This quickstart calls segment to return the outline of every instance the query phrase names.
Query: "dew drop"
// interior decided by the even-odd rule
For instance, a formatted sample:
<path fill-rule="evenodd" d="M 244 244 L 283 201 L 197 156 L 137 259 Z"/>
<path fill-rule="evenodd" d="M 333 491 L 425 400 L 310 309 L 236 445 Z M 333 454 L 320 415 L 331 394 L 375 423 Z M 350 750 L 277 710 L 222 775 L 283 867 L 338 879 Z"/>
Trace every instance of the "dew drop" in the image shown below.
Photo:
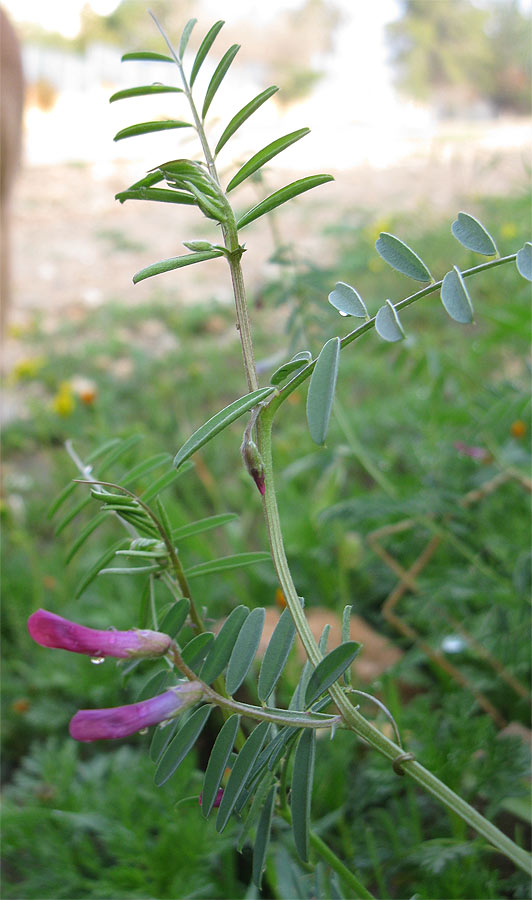
<path fill-rule="evenodd" d="M 339 313 L 342 317 L 349 317 L 349 313 L 344 312 L 340 310 Z"/>
<path fill-rule="evenodd" d="M 146 727 L 137 732 L 141 735 L 144 735 L 148 733 L 148 727 Z"/>
<path fill-rule="evenodd" d="M 92 657 L 90 660 L 91 663 L 95 665 L 99 665 L 103 663 L 106 659 L 103 657 Z"/>

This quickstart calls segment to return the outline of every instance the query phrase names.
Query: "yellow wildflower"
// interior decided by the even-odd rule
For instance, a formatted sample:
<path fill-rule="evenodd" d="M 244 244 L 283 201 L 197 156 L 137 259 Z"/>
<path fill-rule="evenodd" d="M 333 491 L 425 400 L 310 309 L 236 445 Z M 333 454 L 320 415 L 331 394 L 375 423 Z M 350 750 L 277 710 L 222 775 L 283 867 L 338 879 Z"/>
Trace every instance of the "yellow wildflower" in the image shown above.
<path fill-rule="evenodd" d="M 62 382 L 60 385 L 58 390 L 52 401 L 52 407 L 55 413 L 62 417 L 67 417 L 73 414 L 75 406 L 75 401 L 71 386 L 69 382 Z"/>

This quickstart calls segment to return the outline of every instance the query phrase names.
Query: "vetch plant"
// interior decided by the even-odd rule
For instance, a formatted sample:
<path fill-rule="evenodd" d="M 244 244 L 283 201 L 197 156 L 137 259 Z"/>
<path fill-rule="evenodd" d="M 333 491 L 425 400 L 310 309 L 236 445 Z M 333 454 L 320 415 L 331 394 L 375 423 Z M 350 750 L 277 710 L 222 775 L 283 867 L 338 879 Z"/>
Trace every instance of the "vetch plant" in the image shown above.
<path fill-rule="evenodd" d="M 423 260 L 401 238 L 383 231 L 376 242 L 377 253 L 394 269 L 424 286 L 399 302 L 385 301 L 373 317 L 355 287 L 340 281 L 331 290 L 328 300 L 341 316 L 363 320 L 352 331 L 328 339 L 315 359 L 307 349 L 298 352 L 273 372 L 267 385 L 259 385 L 243 274 L 241 232 L 250 224 L 303 193 L 333 180 L 327 173 L 301 178 L 278 190 L 237 217 L 231 202 L 233 191 L 279 153 L 307 135 L 305 127 L 276 139 L 253 155 L 223 186 L 216 163 L 219 153 L 235 133 L 278 89 L 270 86 L 236 113 L 212 146 L 204 122 L 239 48 L 233 44 L 217 65 L 201 101 L 193 94 L 196 78 L 224 23 L 217 21 L 204 38 L 190 66 L 184 64 L 188 41 L 196 20 L 187 22 L 176 51 L 156 21 L 169 53 L 138 52 L 125 54 L 124 60 L 167 62 L 179 77 L 179 85 L 148 84 L 114 93 L 112 101 L 168 92 L 189 109 L 188 119 L 141 122 L 118 131 L 115 141 L 163 130 L 194 129 L 203 158 L 165 160 L 118 195 L 117 199 L 161 202 L 193 206 L 219 228 L 219 241 L 191 240 L 184 242 L 187 253 L 152 264 L 135 274 L 134 282 L 221 257 L 226 259 L 232 284 L 247 392 L 213 415 L 178 448 L 171 466 L 166 452 L 140 463 L 118 484 L 103 478 L 108 468 L 132 446 L 132 440 L 105 445 L 84 463 L 69 444 L 68 451 L 90 493 L 81 503 L 99 502 L 99 512 L 78 535 L 68 558 L 79 551 L 87 539 L 111 514 L 126 532 L 88 571 L 78 589 L 79 594 L 100 574 L 132 574 L 143 580 L 155 630 L 108 631 L 89 629 L 42 610 L 31 615 L 28 625 L 31 636 L 44 646 L 88 654 L 96 661 L 108 655 L 125 660 L 124 671 L 131 671 L 141 658 L 156 657 L 160 664 L 134 704 L 105 710 L 80 710 L 71 721 L 70 734 L 79 741 L 121 738 L 155 725 L 150 750 L 158 786 L 169 780 L 194 746 L 215 707 L 221 710 L 225 721 L 216 738 L 205 773 L 200 801 L 204 817 L 217 807 L 216 828 L 220 833 L 232 819 L 243 823 L 237 847 L 253 842 L 253 880 L 259 888 L 272 834 L 280 818 L 291 825 L 296 852 L 303 863 L 311 866 L 317 854 L 333 869 L 353 897 L 373 896 L 357 876 L 311 828 L 311 806 L 317 730 L 326 731 L 332 740 L 339 729 L 349 731 L 387 759 L 397 775 L 410 777 L 516 865 L 528 872 L 530 860 L 526 852 L 404 750 L 392 718 L 396 740 L 391 740 L 359 711 L 350 681 L 350 665 L 363 648 L 350 638 L 350 605 L 344 611 L 342 644 L 327 653 L 327 628 L 318 644 L 311 631 L 286 556 L 274 482 L 272 429 L 277 413 L 289 397 L 308 381 L 306 413 L 311 438 L 318 445 L 325 444 L 343 350 L 373 328 L 384 341 L 397 342 L 406 336 L 399 314 L 410 305 L 438 292 L 448 316 L 460 323 L 471 323 L 474 314 L 469 285 L 476 274 L 513 263 L 524 278 L 532 281 L 532 244 L 501 258 L 492 237 L 474 216 L 461 211 L 451 229 L 459 244 L 490 259 L 464 271 L 454 265 L 437 281 Z M 235 516 L 224 512 L 175 528 L 159 494 L 192 468 L 192 456 L 231 424 L 248 414 L 241 446 L 242 461 L 260 493 L 271 550 L 223 556 L 185 569 L 177 548 L 189 536 L 228 525 Z M 271 559 L 287 605 L 263 655 L 252 704 L 234 697 L 252 671 L 264 625 L 264 608 L 234 607 L 216 635 L 205 627 L 203 606 L 208 610 L 208 597 L 195 598 L 189 582 L 201 574 L 223 572 Z M 274 696 L 297 634 L 308 656 L 288 708 L 278 708 Z M 141 495 L 133 489 L 140 478 L 151 472 L 160 472 Z M 156 581 L 166 589 L 170 602 L 161 612 L 155 590 Z M 76 488 L 70 483 L 53 506 L 55 513 Z M 195 631 L 191 640 L 182 640 L 187 624 Z M 69 512 L 59 528 L 73 518 Z"/>

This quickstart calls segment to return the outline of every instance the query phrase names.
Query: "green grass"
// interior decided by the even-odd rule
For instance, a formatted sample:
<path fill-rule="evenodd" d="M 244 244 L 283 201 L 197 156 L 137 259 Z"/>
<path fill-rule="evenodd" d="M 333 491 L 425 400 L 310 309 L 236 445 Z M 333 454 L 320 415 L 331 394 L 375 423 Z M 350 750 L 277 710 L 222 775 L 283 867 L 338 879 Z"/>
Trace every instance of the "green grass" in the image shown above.
<path fill-rule="evenodd" d="M 526 476 L 530 467 L 528 381 L 529 290 L 510 265 L 468 281 L 477 321 L 467 328 L 449 321 L 435 295 L 403 312 L 407 341 L 392 347 L 371 333 L 341 353 L 337 417 L 333 416 L 326 448 L 316 449 L 305 428 L 305 390 L 295 393 L 281 411 L 275 433 L 276 479 L 287 550 L 298 589 L 309 608 L 319 604 L 339 613 L 346 603 L 405 651 L 401 664 L 370 687 L 393 711 L 409 750 L 521 843 L 526 840 L 526 756 L 520 739 L 497 737 L 497 726 L 474 699 L 481 692 L 505 720 L 528 726 L 528 703 L 498 672 L 497 666 L 527 687 L 531 672 L 525 601 L 530 592 L 528 493 L 516 478 L 465 509 L 459 499 L 509 468 Z M 87 659 L 31 645 L 24 622 L 39 605 L 95 627 L 131 627 L 146 618 L 140 579 L 99 576 L 76 601 L 74 592 L 85 571 L 122 532 L 112 520 L 92 535 L 67 567 L 63 557 L 97 506 L 84 508 L 56 538 L 53 527 L 84 495 L 82 486 L 52 521 L 46 515 L 51 501 L 76 472 L 62 445 L 69 437 L 83 459 L 105 440 L 137 434 L 142 438 L 107 474 L 115 479 L 155 452 L 174 454 L 193 429 L 246 390 L 231 310 L 211 303 L 191 308 L 154 303 L 128 311 L 112 301 L 46 338 L 38 321 L 23 339 L 28 358 L 41 357 L 39 371 L 21 370 L 17 386 L 30 414 L 4 428 L 3 729 L 5 894 L 11 897 L 244 897 L 250 878 L 249 857 L 233 853 L 230 834 L 215 838 L 212 824 L 203 822 L 196 800 L 174 809 L 178 798 L 199 793 L 201 780 L 189 763 L 168 789 L 156 790 L 142 735 L 117 745 L 73 746 L 66 727 L 76 708 L 131 703 L 150 670 L 146 663 L 125 682 L 113 662 L 94 668 Z M 345 734 L 319 744 L 312 818 L 319 833 L 380 897 L 527 897 L 527 881 L 470 836 L 463 825 Z M 259 361 L 307 348 L 316 353 L 326 337 L 349 330 L 325 299 L 338 279 L 354 284 L 373 314 L 386 296 L 395 301 L 413 290 L 411 282 L 386 267 L 372 248 L 376 228 L 395 232 L 413 246 L 439 278 L 454 264 L 465 267 L 479 261 L 451 238 L 449 222 L 435 223 L 425 235 L 418 219 L 405 217 L 379 224 L 356 213 L 325 239 L 338 243 L 335 265 L 283 270 L 261 290 L 261 308 L 251 309 Z M 179 554 L 187 567 L 217 556 L 267 548 L 259 495 L 239 461 L 240 421 L 203 449 L 193 469 L 163 495 L 175 526 L 217 513 L 237 512 L 240 520 L 182 543 Z M 405 568 L 412 564 L 437 526 L 444 535 L 440 547 L 419 577 L 419 593 L 404 595 L 397 612 L 436 651 L 461 628 L 467 641 L 447 657 L 467 679 L 467 689 L 383 619 L 382 606 L 398 578 L 369 548 L 367 533 L 407 518 L 415 520 L 411 530 L 390 535 L 383 543 Z M 276 585 L 272 566 L 262 565 L 194 581 L 193 588 L 209 619 L 225 615 L 237 604 L 273 606 Z M 516 198 L 479 200 L 475 212 L 494 234 L 502 254 L 518 249 L 527 237 L 528 200 Z M 291 838 L 280 823 L 274 825 L 277 848 L 268 861 L 264 896 L 283 897 L 293 868 L 304 896 L 315 884 L 294 862 Z M 51 405 L 62 383 L 77 375 L 93 380 L 98 395 L 89 407 L 76 398 L 70 415 L 61 417 Z M 484 449 L 484 462 L 459 452 L 456 442 Z M 278 690 L 281 702 L 291 694 L 288 684 Z"/>

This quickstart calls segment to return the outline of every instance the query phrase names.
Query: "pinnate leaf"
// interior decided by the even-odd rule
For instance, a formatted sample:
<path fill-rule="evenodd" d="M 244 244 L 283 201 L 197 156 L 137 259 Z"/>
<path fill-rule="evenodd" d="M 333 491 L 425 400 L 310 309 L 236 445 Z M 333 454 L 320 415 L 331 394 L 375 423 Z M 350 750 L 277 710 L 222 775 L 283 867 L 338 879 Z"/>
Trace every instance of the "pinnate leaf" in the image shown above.
<path fill-rule="evenodd" d="M 229 660 L 238 635 L 249 613 L 248 607 L 241 605 L 234 608 L 222 626 L 215 640 L 214 645 L 210 650 L 201 670 L 201 679 L 208 684 L 212 683 L 224 670 Z"/>
<path fill-rule="evenodd" d="M 226 689 L 229 695 L 233 695 L 238 689 L 244 680 L 251 666 L 259 645 L 265 618 L 265 608 L 254 608 L 246 619 L 241 628 L 233 648 L 226 673 Z"/>
<path fill-rule="evenodd" d="M 205 725 L 213 707 L 206 704 L 195 711 L 187 720 L 170 743 L 161 757 L 155 773 L 154 781 L 156 785 L 160 787 L 172 776 L 191 750 Z"/>
<path fill-rule="evenodd" d="M 323 445 L 327 434 L 335 393 L 338 371 L 340 348 L 340 339 L 336 337 L 326 342 L 320 353 L 311 377 L 307 399 L 307 420 L 310 434 L 313 441 L 319 445 Z"/>
<path fill-rule="evenodd" d="M 309 853 L 309 837 L 311 802 L 313 782 L 316 734 L 314 730 L 305 729 L 302 733 L 296 748 L 291 786 L 291 798 L 292 828 L 296 850 L 302 861 L 307 862 Z"/>
<path fill-rule="evenodd" d="M 258 696 L 260 701 L 266 701 L 274 689 L 280 677 L 295 639 L 295 626 L 289 609 L 287 607 L 281 615 L 264 654 L 259 676 L 258 687 Z"/>
<path fill-rule="evenodd" d="M 288 134 L 274 141 L 259 151 L 244 164 L 230 181 L 226 188 L 227 194 L 275 156 L 311 132 L 309 128 L 303 128 Z"/>
<path fill-rule="evenodd" d="M 489 256 L 497 254 L 497 248 L 493 239 L 483 225 L 473 215 L 463 212 L 459 212 L 457 218 L 452 224 L 451 229 L 454 236 L 462 245 L 468 249 L 481 254 Z"/>
<path fill-rule="evenodd" d="M 424 263 L 416 253 L 402 241 L 395 236 L 385 232 L 381 232 L 375 245 L 378 253 L 391 267 L 409 277 L 422 282 L 429 282 L 433 280 L 432 275 Z"/>
<path fill-rule="evenodd" d="M 233 714 L 226 721 L 218 734 L 211 753 L 204 778 L 202 794 L 202 814 L 206 819 L 211 811 L 233 747 L 240 724 L 240 715 Z"/>
<path fill-rule="evenodd" d="M 211 27 L 202 42 L 197 52 L 192 68 L 190 78 L 190 87 L 192 87 L 195 81 L 201 67 L 207 55 L 219 32 L 225 23 L 223 20 L 219 20 Z"/>
<path fill-rule="evenodd" d="M 173 464 L 176 469 L 194 453 L 243 414 L 261 402 L 272 393 L 274 387 L 266 387 L 250 393 L 238 399 L 216 414 L 203 425 L 188 439 L 175 456 Z M 202 254 L 190 254 L 194 255 L 204 255 Z"/>
<path fill-rule="evenodd" d="M 341 676 L 357 655 L 361 648 L 361 644 L 353 641 L 347 641 L 332 650 L 318 665 L 312 674 L 307 686 L 305 696 L 305 707 L 309 706 Z"/>
<path fill-rule="evenodd" d="M 517 269 L 522 276 L 529 281 L 532 281 L 532 243 L 528 242 L 517 252 L 516 263 Z"/>
<path fill-rule="evenodd" d="M 134 285 L 146 279 L 169 271 L 222 256 L 222 251 L 210 250 L 212 251 L 206 251 L 191 253 L 178 257 L 172 258 L 155 263 L 141 270 L 134 275 L 133 280 Z"/>
<path fill-rule="evenodd" d="M 113 94 L 109 99 L 110 103 L 123 99 L 140 96 L 165 93 L 183 92 L 182 88 L 155 83 L 154 84 L 135 87 L 121 90 Z"/>
<path fill-rule="evenodd" d="M 241 46 L 236 44 L 231 46 L 227 52 L 225 53 L 213 74 L 207 89 L 202 109 L 202 119 L 205 119 L 209 108 L 219 87 L 240 47 Z"/>
<path fill-rule="evenodd" d="M 136 124 L 125 128 L 119 131 L 114 137 L 114 141 L 118 141 L 127 138 L 150 133 L 182 128 L 188 127 L 192 127 L 190 123 L 185 122 L 178 120 L 168 120 L 150 121 Z"/>
<path fill-rule="evenodd" d="M 265 102 L 280 89 L 276 86 L 271 86 L 258 95 L 241 109 L 231 120 L 220 137 L 215 149 L 215 155 L 217 155 L 230 138 L 247 119 Z"/>
<path fill-rule="evenodd" d="M 375 319 L 375 328 L 380 337 L 389 342 L 395 342 L 404 339 L 405 335 L 397 313 L 392 303 L 386 299 L 386 304 L 378 310 Z"/>
<path fill-rule="evenodd" d="M 179 718 L 174 721 L 163 726 L 162 724 L 155 728 L 150 746 L 149 754 L 150 758 L 153 762 L 158 762 L 164 751 L 175 734 L 180 724 Z"/>
<path fill-rule="evenodd" d="M 266 213 L 270 212 L 291 199 L 313 188 L 330 181 L 334 180 L 332 175 L 316 175 L 303 178 L 296 181 L 275 192 L 257 205 L 243 214 L 238 221 L 237 226 L 239 229 L 244 227 L 257 219 Z"/>
<path fill-rule="evenodd" d="M 446 311 L 451 318 L 456 321 L 463 324 L 468 324 L 472 322 L 474 313 L 472 303 L 463 278 L 458 268 L 454 265 L 453 269 L 444 276 L 441 287 L 441 297 L 442 303 Z"/>
<path fill-rule="evenodd" d="M 266 738 L 270 723 L 261 722 L 248 737 L 237 757 L 228 780 L 219 808 L 216 823 L 216 829 L 219 833 L 224 829 L 238 799 L 244 787 L 249 774 Z"/>
<path fill-rule="evenodd" d="M 368 311 L 362 299 L 356 290 L 348 284 L 339 281 L 335 286 L 334 290 L 328 296 L 329 303 L 339 311 L 341 315 L 368 318 Z"/>

